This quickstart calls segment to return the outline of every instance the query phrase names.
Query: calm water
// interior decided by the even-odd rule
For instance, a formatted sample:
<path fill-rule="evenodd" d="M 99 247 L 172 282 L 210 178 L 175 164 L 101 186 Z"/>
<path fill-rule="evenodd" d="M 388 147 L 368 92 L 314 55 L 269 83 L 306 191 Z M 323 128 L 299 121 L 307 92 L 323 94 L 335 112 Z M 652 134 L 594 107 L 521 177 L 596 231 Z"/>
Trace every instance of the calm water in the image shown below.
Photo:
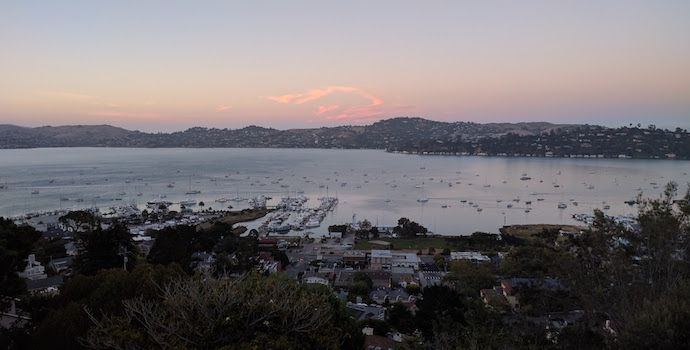
<path fill-rule="evenodd" d="M 642 191 L 645 197 L 658 197 L 667 181 L 676 180 L 684 193 L 689 180 L 690 163 L 681 161 L 475 157 L 426 156 L 393 154 L 374 150 L 221 149 L 120 149 L 98 148 L 52 148 L 21 150 L 0 150 L 0 185 L 7 187 L 0 190 L 0 216 L 12 216 L 30 212 L 69 208 L 75 209 L 96 206 L 103 208 L 134 203 L 143 209 L 147 201 L 163 195 L 174 202 L 189 198 L 205 202 L 206 207 L 223 208 L 230 204 L 237 208 L 248 207 L 246 202 L 216 203 L 215 199 L 264 195 L 274 197 L 268 204 L 273 206 L 284 196 L 302 194 L 311 198 L 306 205 L 315 208 L 323 195 L 337 196 L 341 202 L 316 231 L 323 230 L 330 224 L 366 219 L 381 225 L 394 225 L 400 217 L 407 217 L 440 234 L 468 234 L 475 231 L 497 232 L 501 225 L 539 223 L 578 224 L 571 218 L 573 213 L 588 213 L 607 204 L 611 207 L 607 212 L 612 215 L 635 214 L 637 209 L 623 203 Z M 482 208 L 481 212 L 462 200 L 471 201 Z M 530 213 L 525 212 L 527 199 L 532 201 Z M 184 194 L 191 189 L 202 191 L 195 195 Z M 559 201 L 568 205 L 566 209 L 557 209 Z M 417 202 L 422 197 L 429 198 L 428 203 Z M 520 180 L 524 173 L 532 180 Z M 511 201 L 520 196 L 521 202 Z"/>

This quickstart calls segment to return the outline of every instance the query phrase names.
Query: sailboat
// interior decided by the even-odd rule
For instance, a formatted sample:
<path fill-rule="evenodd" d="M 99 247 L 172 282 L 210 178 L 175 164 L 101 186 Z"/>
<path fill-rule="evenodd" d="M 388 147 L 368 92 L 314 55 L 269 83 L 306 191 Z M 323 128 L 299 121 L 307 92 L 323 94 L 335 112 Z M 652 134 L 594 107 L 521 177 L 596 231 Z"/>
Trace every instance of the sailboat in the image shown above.
<path fill-rule="evenodd" d="M 239 196 L 239 186 L 237 189 L 237 194 L 235 198 L 231 199 L 232 201 L 237 202 L 241 202 L 245 199 Z"/>
<path fill-rule="evenodd" d="M 191 185 L 191 176 L 189 179 L 189 190 L 184 194 L 198 194 L 202 192 L 198 190 L 192 190 Z"/>
<path fill-rule="evenodd" d="M 426 197 L 425 197 L 423 192 L 424 190 L 423 186 L 422 188 L 422 197 L 418 199 L 417 198 L 417 202 L 423 202 L 421 203 L 427 202 L 430 200 Z"/>

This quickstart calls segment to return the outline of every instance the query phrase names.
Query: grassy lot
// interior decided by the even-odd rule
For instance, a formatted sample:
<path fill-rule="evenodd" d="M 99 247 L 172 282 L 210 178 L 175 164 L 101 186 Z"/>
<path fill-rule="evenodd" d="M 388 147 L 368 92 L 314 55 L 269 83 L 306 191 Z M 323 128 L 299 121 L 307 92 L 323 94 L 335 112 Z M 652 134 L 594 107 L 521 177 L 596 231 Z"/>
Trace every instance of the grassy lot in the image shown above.
<path fill-rule="evenodd" d="M 535 239 L 534 235 L 539 233 L 546 229 L 550 230 L 554 229 L 572 232 L 577 232 L 587 230 L 587 227 L 567 225 L 541 224 L 535 224 L 531 225 L 513 225 L 506 227 L 502 228 L 501 231 L 503 233 L 509 234 L 517 238 L 523 239 L 529 241 Z M 563 237 L 558 239 L 564 239 Z"/>
<path fill-rule="evenodd" d="M 384 238 L 370 241 L 362 240 L 358 241 L 355 246 L 355 249 L 363 250 L 367 250 L 379 248 L 380 249 L 389 249 L 387 247 L 373 243 L 371 241 L 383 241 L 391 243 L 394 246 L 391 248 L 396 250 L 409 249 L 416 250 L 421 249 L 434 248 L 438 251 L 442 250 L 448 246 L 445 238 L 439 237 L 420 237 L 416 238 L 406 239 Z"/>

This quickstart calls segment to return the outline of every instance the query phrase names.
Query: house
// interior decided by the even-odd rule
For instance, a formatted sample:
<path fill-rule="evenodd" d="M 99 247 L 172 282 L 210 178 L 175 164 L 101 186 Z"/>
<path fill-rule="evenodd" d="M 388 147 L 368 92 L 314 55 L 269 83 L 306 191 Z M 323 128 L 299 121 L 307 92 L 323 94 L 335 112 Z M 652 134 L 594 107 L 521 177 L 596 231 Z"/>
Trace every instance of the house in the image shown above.
<path fill-rule="evenodd" d="M 282 266 L 280 262 L 275 260 L 271 252 L 266 252 L 264 251 L 259 253 L 258 270 L 263 272 L 267 272 L 270 274 L 274 274 L 278 273 L 282 271 Z"/>
<path fill-rule="evenodd" d="M 413 276 L 402 276 L 397 279 L 397 283 L 400 287 L 405 288 L 409 285 L 420 285 L 420 283 L 418 279 Z"/>
<path fill-rule="evenodd" d="M 387 291 L 383 290 L 372 290 L 369 295 L 372 300 L 378 304 L 383 304 L 387 298 L 388 294 Z"/>
<path fill-rule="evenodd" d="M 501 287 L 504 295 L 511 307 L 515 310 L 519 310 L 521 306 L 519 301 L 520 289 L 524 287 L 555 291 L 563 289 L 563 287 L 558 281 L 551 278 L 538 279 L 536 278 L 512 278 L 510 279 L 505 279 L 501 281 Z"/>
<path fill-rule="evenodd" d="M 32 294 L 40 293 L 57 294 L 58 292 L 58 288 L 63 282 L 63 275 L 57 275 L 55 276 L 49 277 L 41 279 L 31 280 L 26 280 L 27 290 Z"/>
<path fill-rule="evenodd" d="M 392 267 L 410 267 L 414 269 L 414 270 L 418 270 L 421 262 L 420 258 L 414 253 L 396 252 L 392 254 Z"/>
<path fill-rule="evenodd" d="M 58 273 L 64 270 L 66 270 L 71 266 L 72 262 L 72 257 L 65 257 L 63 258 L 54 259 L 52 257 L 48 264 L 48 267 L 55 272 Z"/>
<path fill-rule="evenodd" d="M 330 286 L 334 277 L 334 273 L 331 271 L 326 272 L 320 271 L 321 272 L 310 271 L 306 271 L 302 277 L 302 284 L 322 284 L 328 286 Z"/>
<path fill-rule="evenodd" d="M 387 271 L 374 271 L 368 270 L 370 271 L 362 271 L 370 277 L 373 283 L 373 288 L 391 288 L 391 273 Z"/>
<path fill-rule="evenodd" d="M 64 244 L 64 247 L 66 251 L 66 254 L 70 256 L 75 256 L 78 254 L 78 250 L 76 246 L 73 242 L 68 242 Z"/>
<path fill-rule="evenodd" d="M 475 264 L 491 262 L 491 259 L 487 256 L 481 254 L 477 252 L 451 252 L 450 256 L 451 260 L 468 260 Z"/>
<path fill-rule="evenodd" d="M 480 297 L 484 302 L 484 303 L 488 305 L 503 304 L 507 304 L 508 302 L 507 298 L 503 295 L 503 288 L 499 286 L 495 286 L 494 288 L 490 289 L 484 289 L 480 290 Z"/>
<path fill-rule="evenodd" d="M 192 261 L 190 264 L 194 271 L 199 272 L 206 272 L 211 271 L 214 260 L 213 255 L 205 252 L 194 252 L 192 255 Z"/>
<path fill-rule="evenodd" d="M 357 303 L 347 302 L 346 307 L 352 310 L 354 310 L 355 316 L 354 316 L 357 321 L 361 321 L 367 319 L 385 320 L 385 307 L 378 305 L 370 305 L 362 303 Z"/>
<path fill-rule="evenodd" d="M 348 267 L 359 268 L 366 268 L 367 264 L 367 257 L 366 252 L 358 250 L 352 250 L 344 252 L 342 257 L 344 265 Z"/>
<path fill-rule="evenodd" d="M 365 338 L 364 348 L 368 350 L 391 350 L 395 349 L 398 345 L 392 338 L 384 336 L 374 335 L 367 335 Z"/>
<path fill-rule="evenodd" d="M 35 254 L 30 254 L 27 260 L 27 264 L 23 271 L 19 272 L 18 275 L 23 278 L 30 280 L 34 280 L 43 279 L 47 278 L 47 274 L 45 272 L 45 267 L 39 262 L 35 260 Z"/>
<path fill-rule="evenodd" d="M 388 295 L 388 299 L 390 303 L 402 302 L 403 303 L 415 302 L 416 301 L 416 297 L 408 294 L 405 290 L 401 290 L 397 289 L 396 290 L 392 290 Z"/>
<path fill-rule="evenodd" d="M 371 249 L 370 262 L 371 269 L 377 270 L 388 269 L 392 268 L 392 263 L 393 257 L 390 250 L 381 250 Z"/>
<path fill-rule="evenodd" d="M 278 244 L 278 238 L 276 237 L 267 237 L 259 239 L 258 243 L 258 247 L 261 249 L 269 248 L 276 248 Z"/>

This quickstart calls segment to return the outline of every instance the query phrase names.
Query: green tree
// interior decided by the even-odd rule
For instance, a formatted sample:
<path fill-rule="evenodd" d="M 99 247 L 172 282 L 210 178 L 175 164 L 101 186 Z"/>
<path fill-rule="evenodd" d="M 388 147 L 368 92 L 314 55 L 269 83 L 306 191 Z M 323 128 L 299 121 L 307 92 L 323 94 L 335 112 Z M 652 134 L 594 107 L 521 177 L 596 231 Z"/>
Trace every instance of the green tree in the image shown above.
<path fill-rule="evenodd" d="M 362 346 L 361 335 L 357 335 L 351 320 L 345 317 L 340 304 L 330 291 L 299 287 L 295 280 L 278 276 L 263 277 L 256 274 L 251 274 L 239 280 L 224 279 L 188 279 L 170 283 L 162 287 L 158 300 L 147 300 L 140 298 L 126 300 L 123 304 L 124 316 L 100 316 L 90 313 L 96 326 L 91 329 L 85 339 L 87 346 L 95 348 L 130 348 L 134 347 L 187 348 L 207 349 L 224 347 L 228 349 L 273 348 L 334 349 L 353 347 L 349 343 L 354 342 L 354 348 Z"/>
<path fill-rule="evenodd" d="M 412 221 L 407 218 L 403 217 L 398 220 L 398 225 L 393 228 L 393 232 L 397 234 L 403 238 L 412 238 L 417 236 L 418 234 L 425 235 L 428 231 L 426 228 L 413 221 Z"/>
<path fill-rule="evenodd" d="M 395 328 L 399 331 L 406 334 L 412 334 L 416 328 L 415 320 L 414 317 L 401 302 L 393 303 L 387 311 L 387 319 L 391 326 Z"/>
<path fill-rule="evenodd" d="M 189 251 L 187 242 L 180 231 L 175 228 L 169 227 L 159 231 L 156 235 L 154 245 L 153 245 L 147 258 L 148 261 L 153 264 L 158 264 L 167 265 L 174 262 L 182 266 L 183 268 L 188 269 L 191 261 L 191 251 Z"/>
<path fill-rule="evenodd" d="M 69 231 L 76 232 L 86 232 L 95 230 L 100 227 L 100 222 L 90 211 L 84 210 L 79 210 L 75 211 L 71 211 L 64 215 L 59 218 L 58 221 L 67 227 Z"/>
<path fill-rule="evenodd" d="M 483 264 L 474 264 L 467 260 L 458 260 L 450 263 L 450 273 L 444 277 L 444 280 L 452 283 L 457 291 L 466 296 L 476 297 L 481 289 L 487 289 L 499 284 L 493 274 L 493 265 L 489 263 Z"/>
<path fill-rule="evenodd" d="M 25 260 L 32 251 L 34 244 L 41 238 L 41 233 L 29 226 L 17 226 L 11 221 L 0 217 L 0 295 L 11 296 L 17 296 L 26 293 L 26 285 L 23 279 L 18 276 L 17 272 L 23 269 L 26 265 Z"/>
<path fill-rule="evenodd" d="M 77 272 L 87 275 L 94 275 L 100 270 L 120 267 L 124 267 L 125 257 L 127 261 L 126 266 L 129 271 L 136 265 L 136 250 L 129 231 L 123 224 L 117 223 L 105 230 L 99 229 L 89 232 L 82 232 L 77 235 L 77 240 L 78 254 L 74 262 L 74 266 Z"/>
<path fill-rule="evenodd" d="M 682 302 L 669 308 L 669 300 L 674 300 L 677 291 L 687 286 L 690 280 L 690 222 L 690 209 L 686 203 L 690 196 L 688 190 L 681 202 L 674 204 L 678 189 L 678 185 L 672 182 L 667 185 L 662 198 L 641 201 L 638 217 L 640 231 L 628 230 L 619 223 L 597 211 L 592 229 L 570 240 L 564 248 L 574 252 L 576 260 L 573 268 L 569 269 L 572 289 L 578 294 L 588 312 L 616 322 L 621 333 L 639 341 L 630 341 L 631 346 L 645 347 L 645 339 L 633 337 L 644 327 L 651 327 L 655 335 L 665 334 L 664 344 L 679 344 L 686 341 L 687 325 L 673 321 L 685 317 L 687 310 Z M 655 313 L 654 308 L 669 311 L 662 317 Z"/>
<path fill-rule="evenodd" d="M 369 289 L 373 288 L 373 282 L 370 277 L 366 273 L 362 272 L 356 272 L 353 277 L 353 281 L 356 282 L 363 282 L 367 285 Z"/>

